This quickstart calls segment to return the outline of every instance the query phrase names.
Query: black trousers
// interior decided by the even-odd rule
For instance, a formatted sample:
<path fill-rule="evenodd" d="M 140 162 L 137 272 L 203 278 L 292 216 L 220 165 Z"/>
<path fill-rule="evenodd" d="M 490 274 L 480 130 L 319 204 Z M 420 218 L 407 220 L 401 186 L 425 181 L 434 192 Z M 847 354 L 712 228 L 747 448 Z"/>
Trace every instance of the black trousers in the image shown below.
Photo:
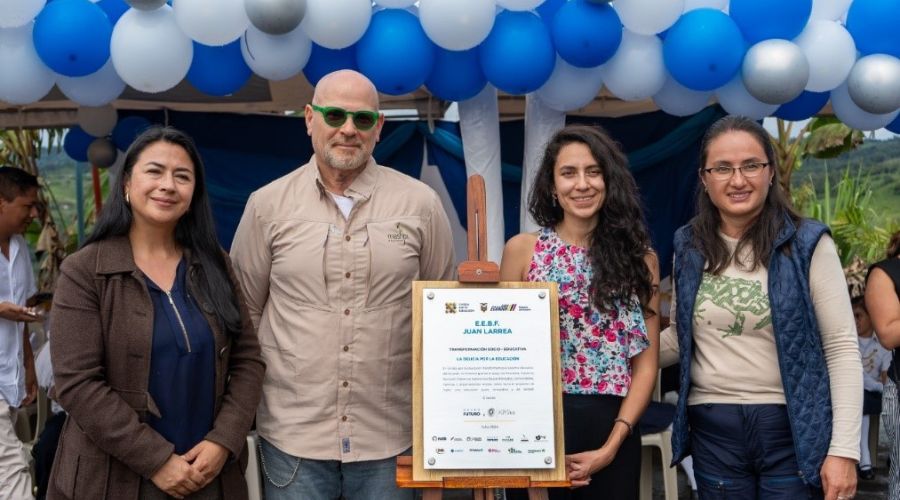
<path fill-rule="evenodd" d="M 31 452 L 34 459 L 35 475 L 37 490 L 37 499 L 42 500 L 46 498 L 48 485 L 52 466 L 56 452 L 61 431 L 66 419 L 66 412 L 59 412 L 48 418 L 42 431 L 34 445 Z"/>

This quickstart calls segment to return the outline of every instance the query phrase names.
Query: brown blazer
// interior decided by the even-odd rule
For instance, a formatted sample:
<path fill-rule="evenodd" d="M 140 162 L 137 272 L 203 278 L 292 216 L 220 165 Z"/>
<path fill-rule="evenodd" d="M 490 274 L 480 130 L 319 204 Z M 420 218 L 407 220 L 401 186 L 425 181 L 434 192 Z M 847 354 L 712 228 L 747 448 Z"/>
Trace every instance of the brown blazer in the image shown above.
<path fill-rule="evenodd" d="M 143 275 L 134 262 L 128 237 L 117 237 L 91 244 L 65 259 L 55 291 L 51 328 L 51 345 L 56 398 L 69 415 L 61 435 L 48 489 L 48 499 L 93 500 L 97 499 L 128 500 L 137 499 L 141 477 L 149 478 L 165 463 L 175 447 L 145 423 L 147 415 L 159 415 L 159 410 L 148 392 L 153 323 L 153 306 Z M 264 369 L 257 338 L 238 286 L 232 286 L 241 305 L 242 331 L 235 340 L 228 338 L 209 304 L 199 304 L 213 331 L 217 353 L 215 413 L 213 428 L 206 437 L 230 450 L 230 456 L 220 475 L 224 500 L 247 499 L 247 488 L 243 475 L 247 459 L 246 440 L 259 402 Z M 186 253 L 190 267 L 188 273 L 198 263 Z M 237 283 L 229 266 L 232 285 Z"/>

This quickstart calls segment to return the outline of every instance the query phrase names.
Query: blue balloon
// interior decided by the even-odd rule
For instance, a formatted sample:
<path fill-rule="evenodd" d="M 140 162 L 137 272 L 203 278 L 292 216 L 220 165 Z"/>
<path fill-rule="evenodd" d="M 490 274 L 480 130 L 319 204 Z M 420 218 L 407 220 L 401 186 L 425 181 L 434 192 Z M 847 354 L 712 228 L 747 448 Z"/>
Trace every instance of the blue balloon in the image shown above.
<path fill-rule="evenodd" d="M 475 48 L 464 51 L 450 51 L 439 47 L 436 53 L 434 68 L 425 83 L 429 91 L 438 98 L 449 101 L 463 101 L 475 96 L 486 86 L 487 80 L 481 68 L 478 55 L 478 50 Z"/>
<path fill-rule="evenodd" d="M 551 37 L 545 25 L 537 15 L 531 12 L 506 10 L 496 16 L 495 23 L 489 35 L 479 47 L 479 52 L 482 69 L 489 82 L 502 91 L 515 95 L 527 94 L 540 88 L 549 78 L 554 68 L 556 56 Z"/>
<path fill-rule="evenodd" d="M 552 27 L 553 19 L 558 11 L 568 0 L 544 0 L 540 5 L 535 8 L 535 12 L 539 15 L 546 25 L 549 31 Z"/>
<path fill-rule="evenodd" d="M 240 46 L 240 39 L 222 46 L 209 46 L 194 42 L 194 56 L 186 78 L 195 88 L 208 95 L 223 96 L 232 94 L 244 86 L 251 76 L 252 72 L 244 60 Z"/>
<path fill-rule="evenodd" d="M 72 77 L 86 76 L 99 70 L 109 60 L 112 25 L 104 10 L 87 0 L 57 0 L 46 5 L 34 21 L 33 38 L 36 51 L 43 62 L 56 73 Z M 7 67 L 7 71 L 14 70 Z"/>
<path fill-rule="evenodd" d="M 857 49 L 863 56 L 878 53 L 888 54 L 900 58 L 900 3 L 896 0 L 854 0 L 848 11 L 846 27 L 853 37 Z"/>
<path fill-rule="evenodd" d="M 773 113 L 776 117 L 791 121 L 798 121 L 807 119 L 815 115 L 823 108 L 830 98 L 830 92 L 817 92 L 804 91 L 801 95 L 789 102 L 782 105 Z"/>
<path fill-rule="evenodd" d="M 348 69 L 357 70 L 355 47 L 351 46 L 343 49 L 331 49 L 323 47 L 313 43 L 311 53 L 303 72 L 309 83 L 315 86 L 322 77 L 332 72 L 343 69 Z"/>
<path fill-rule="evenodd" d="M 554 45 L 560 57 L 574 66 L 584 68 L 595 67 L 605 63 L 615 54 L 621 42 L 623 26 L 618 15 L 608 3 L 599 4 L 583 0 L 574 0 L 565 3 L 557 12 L 554 18 L 551 31 Z"/>
<path fill-rule="evenodd" d="M 425 33 L 417 17 L 409 11 L 402 9 L 385 9 L 374 14 L 366 32 L 356 45 L 356 58 L 360 71 L 369 78 L 380 92 L 392 95 L 400 95 L 414 91 L 422 85 L 431 73 L 434 63 L 436 47 Z"/>
<path fill-rule="evenodd" d="M 690 89 L 700 91 L 708 91 L 716 89 L 729 82 L 739 72 L 746 49 L 745 43 L 738 27 L 729 16 L 716 9 L 702 8 L 685 13 L 669 30 L 663 43 L 663 52 L 664 64 L 674 79 L 682 85 Z"/>
<path fill-rule="evenodd" d="M 88 157 L 87 151 L 90 145 L 96 138 L 88 134 L 78 126 L 70 128 L 63 140 L 63 149 L 69 157 L 78 162 L 88 162 Z"/>
<path fill-rule="evenodd" d="M 729 7 L 729 13 L 739 27 L 749 45 L 772 38 L 791 40 L 801 33 L 808 21 L 812 10 L 812 0 L 731 0 Z"/>
<path fill-rule="evenodd" d="M 896 134 L 900 134 L 900 117 L 899 115 L 896 119 L 885 127 L 888 130 Z"/>
<path fill-rule="evenodd" d="M 112 25 L 115 25 L 119 18 L 131 7 L 123 1 L 125 0 L 100 0 L 97 4 L 107 15 Z"/>
<path fill-rule="evenodd" d="M 126 151 L 137 136 L 151 126 L 151 122 L 145 118 L 138 116 L 129 116 L 120 120 L 116 125 L 111 134 L 112 141 L 118 150 Z"/>

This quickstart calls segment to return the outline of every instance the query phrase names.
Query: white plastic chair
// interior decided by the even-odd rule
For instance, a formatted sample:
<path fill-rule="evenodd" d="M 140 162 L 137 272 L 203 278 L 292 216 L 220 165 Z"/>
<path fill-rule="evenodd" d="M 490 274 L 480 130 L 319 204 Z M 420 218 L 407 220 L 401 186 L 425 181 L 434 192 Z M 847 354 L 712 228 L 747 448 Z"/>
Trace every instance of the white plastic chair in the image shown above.
<path fill-rule="evenodd" d="M 247 436 L 248 460 L 248 465 L 245 474 L 245 479 L 247 483 L 249 500 L 261 500 L 263 497 L 263 491 L 259 466 L 258 447 L 257 443 L 258 437 L 256 432 L 252 432 Z"/>
<path fill-rule="evenodd" d="M 642 451 L 640 500 L 652 500 L 653 470 L 652 452 L 654 448 L 659 450 L 661 458 L 665 500 L 678 500 L 677 469 L 670 466 L 672 460 L 671 435 L 671 425 L 664 430 L 656 433 L 641 435 Z M 658 374 L 652 397 L 653 401 L 661 401 L 660 375 Z"/>

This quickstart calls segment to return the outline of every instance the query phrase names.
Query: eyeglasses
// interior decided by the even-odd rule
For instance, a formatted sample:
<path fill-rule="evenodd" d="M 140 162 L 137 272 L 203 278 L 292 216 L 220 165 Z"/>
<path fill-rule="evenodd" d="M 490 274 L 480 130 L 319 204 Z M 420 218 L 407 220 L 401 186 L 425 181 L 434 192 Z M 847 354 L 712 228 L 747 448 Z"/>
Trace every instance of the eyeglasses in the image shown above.
<path fill-rule="evenodd" d="M 739 170 L 744 178 L 753 178 L 759 175 L 770 163 L 764 162 L 752 162 L 737 167 L 729 165 L 718 165 L 713 167 L 701 169 L 711 176 L 714 180 L 723 181 L 731 179 L 733 177 L 735 170 Z"/>
<path fill-rule="evenodd" d="M 373 128 L 377 124 L 379 116 L 379 112 L 366 110 L 358 111 L 349 111 L 339 107 L 321 106 L 311 104 L 312 109 L 322 114 L 324 120 L 326 124 L 332 127 L 337 128 L 341 127 L 346 122 L 348 115 L 352 117 L 352 121 L 357 130 L 362 131 L 367 131 Z"/>

